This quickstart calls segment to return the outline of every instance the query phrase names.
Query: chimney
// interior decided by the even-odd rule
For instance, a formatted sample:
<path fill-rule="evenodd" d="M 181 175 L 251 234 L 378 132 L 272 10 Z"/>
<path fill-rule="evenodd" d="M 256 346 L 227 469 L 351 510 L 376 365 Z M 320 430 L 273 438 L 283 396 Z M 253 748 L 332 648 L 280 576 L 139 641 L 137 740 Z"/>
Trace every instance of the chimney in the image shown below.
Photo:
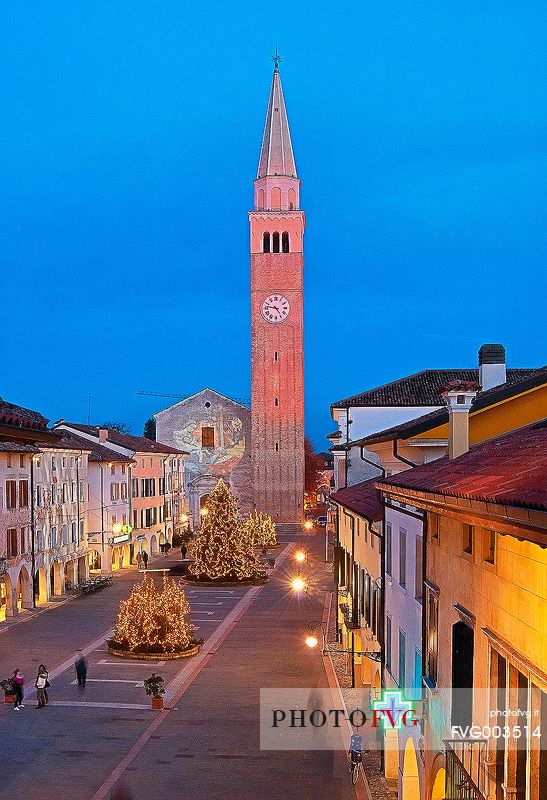
<path fill-rule="evenodd" d="M 108 438 L 108 429 L 106 429 L 100 428 L 98 432 L 99 436 L 99 442 L 102 443 L 106 442 Z"/>
<path fill-rule="evenodd" d="M 469 447 L 469 412 L 480 386 L 474 382 L 456 380 L 448 383 L 445 387 L 440 389 L 440 393 L 447 405 L 449 417 L 449 458 L 454 459 L 468 451 Z"/>
<path fill-rule="evenodd" d="M 498 344 L 484 344 L 480 347 L 479 354 L 479 382 L 480 386 L 483 391 L 506 383 L 506 357 L 504 345 Z"/>

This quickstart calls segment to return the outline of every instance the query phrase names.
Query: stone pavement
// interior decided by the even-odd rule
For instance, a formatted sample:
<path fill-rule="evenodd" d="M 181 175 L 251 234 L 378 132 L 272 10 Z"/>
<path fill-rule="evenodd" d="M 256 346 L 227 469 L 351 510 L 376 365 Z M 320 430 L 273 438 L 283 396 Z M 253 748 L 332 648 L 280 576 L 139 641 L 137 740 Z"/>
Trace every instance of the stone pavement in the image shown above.
<path fill-rule="evenodd" d="M 193 620 L 206 640 L 202 653 L 184 663 L 177 661 L 152 664 L 117 660 L 105 652 L 104 638 L 113 625 L 118 603 L 138 577 L 133 571 L 115 577 L 113 586 L 99 593 L 77 599 L 0 633 L 0 675 L 9 674 L 16 665 L 21 667 L 31 685 L 39 661 L 54 668 L 49 707 L 37 711 L 31 702 L 18 714 L 9 706 L 0 706 L 0 800 L 103 800 L 120 777 L 131 786 L 135 800 L 196 797 L 253 800 L 277 797 L 304 800 L 339 800 L 364 796 L 352 788 L 345 756 L 342 752 L 287 752 L 261 751 L 259 743 L 259 688 L 328 685 L 321 655 L 303 644 L 308 620 L 321 618 L 325 593 L 331 589 L 330 571 L 319 556 L 305 564 L 310 576 L 310 595 L 297 599 L 289 588 L 294 563 L 287 557 L 264 587 L 225 589 L 188 587 Z M 154 670 L 168 681 L 167 708 L 163 713 L 150 710 L 141 681 Z M 84 695 L 79 694 L 71 662 L 76 650 L 88 645 L 89 678 Z M 301 541 L 309 551 L 322 553 L 322 538 L 302 534 Z M 288 539 L 298 531 L 280 535 L 284 542 L 275 555 L 279 563 Z"/>

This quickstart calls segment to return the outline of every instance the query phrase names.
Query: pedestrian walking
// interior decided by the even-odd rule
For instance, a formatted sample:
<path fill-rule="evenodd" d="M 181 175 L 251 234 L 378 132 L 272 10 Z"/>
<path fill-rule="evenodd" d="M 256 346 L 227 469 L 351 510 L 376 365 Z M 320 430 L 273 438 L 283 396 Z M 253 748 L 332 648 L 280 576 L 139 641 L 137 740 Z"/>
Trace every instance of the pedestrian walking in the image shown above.
<path fill-rule="evenodd" d="M 78 657 L 75 662 L 75 666 L 77 677 L 79 689 L 82 693 L 85 689 L 87 673 L 88 663 L 84 656 L 82 651 L 79 650 Z"/>
<path fill-rule="evenodd" d="M 14 672 L 11 680 L 15 691 L 15 695 L 14 710 L 19 711 L 20 709 L 25 707 L 23 703 L 24 693 L 24 686 L 25 680 L 24 676 L 18 668 Z"/>
<path fill-rule="evenodd" d="M 142 564 L 142 555 L 140 551 L 138 551 L 136 558 L 138 568 L 140 571 Z"/>
<path fill-rule="evenodd" d="M 47 669 L 44 664 L 40 664 L 38 670 L 35 686 L 37 691 L 37 704 L 36 708 L 43 708 L 47 703 L 47 687 L 49 686 L 48 673 Z"/>
<path fill-rule="evenodd" d="M 183 561 L 186 557 L 187 553 L 187 547 L 185 543 L 183 543 L 181 547 L 181 557 Z"/>
<path fill-rule="evenodd" d="M 147 569 L 148 557 L 148 553 L 145 551 L 142 552 L 142 557 L 143 565 L 145 570 Z"/>

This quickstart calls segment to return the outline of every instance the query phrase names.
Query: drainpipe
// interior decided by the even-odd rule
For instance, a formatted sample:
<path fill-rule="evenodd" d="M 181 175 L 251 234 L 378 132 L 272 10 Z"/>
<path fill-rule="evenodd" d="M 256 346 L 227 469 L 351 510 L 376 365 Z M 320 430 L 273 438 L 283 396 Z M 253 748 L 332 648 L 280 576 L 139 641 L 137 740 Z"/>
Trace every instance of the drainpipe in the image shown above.
<path fill-rule="evenodd" d="M 101 511 L 101 573 L 103 570 L 103 562 L 105 554 L 104 535 L 104 471 L 102 463 L 99 463 L 101 476 L 100 485 Z"/>
<path fill-rule="evenodd" d="M 381 580 L 380 603 L 380 622 L 378 631 L 380 644 L 380 664 L 381 688 L 385 687 L 385 587 L 386 583 L 385 578 L 385 548 L 386 516 L 386 500 L 382 496 L 383 510 L 381 548 Z M 384 773 L 385 763 L 385 756 L 384 747 L 380 747 L 380 769 Z"/>
<path fill-rule="evenodd" d="M 392 451 L 393 457 L 411 467 L 418 466 L 413 462 L 398 454 L 397 449 L 397 439 L 392 439 Z"/>
<path fill-rule="evenodd" d="M 422 530 L 422 613 L 421 625 L 422 631 L 422 692 L 423 690 L 423 678 L 426 674 L 427 668 L 427 596 L 425 590 L 425 582 L 427 579 L 427 551 L 428 529 L 428 513 L 424 511 Z M 421 724 L 422 728 L 421 732 L 424 736 L 424 724 L 423 719 Z"/>
<path fill-rule="evenodd" d="M 363 456 L 364 446 L 360 446 L 360 459 L 366 463 L 378 469 L 381 473 L 381 477 L 384 478 L 386 477 L 386 472 L 383 467 L 368 459 Z"/>
<path fill-rule="evenodd" d="M 30 518 L 31 526 L 31 576 L 32 598 L 32 607 L 36 608 L 35 587 L 35 515 L 34 492 L 34 455 L 32 455 L 30 461 L 30 492 L 31 514 Z"/>

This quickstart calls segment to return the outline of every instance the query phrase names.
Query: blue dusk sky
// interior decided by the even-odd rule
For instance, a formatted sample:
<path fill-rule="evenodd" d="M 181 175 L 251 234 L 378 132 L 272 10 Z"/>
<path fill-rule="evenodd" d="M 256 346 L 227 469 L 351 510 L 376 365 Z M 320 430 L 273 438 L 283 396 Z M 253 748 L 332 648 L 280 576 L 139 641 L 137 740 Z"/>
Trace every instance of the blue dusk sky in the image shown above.
<path fill-rule="evenodd" d="M 139 434 L 147 417 L 170 401 L 136 395 L 137 389 L 190 394 L 207 385 L 233 397 L 250 397 L 248 220 L 272 71 L 270 56 L 277 44 L 283 59 L 280 67 L 307 220 L 305 258 L 306 429 L 320 449 L 333 425 L 328 412 L 332 401 L 425 368 L 475 366 L 482 342 L 503 342 L 512 367 L 545 364 L 544 308 L 545 130 L 544 3 L 506 1 L 339 3 L 317 0 L 282 5 L 244 2 L 28 2 L 3 8 L 0 153 L 1 197 L 0 229 L 2 365 L 0 393 L 5 399 L 40 411 L 50 418 L 87 421 L 89 392 L 92 422 L 123 419 Z"/>

